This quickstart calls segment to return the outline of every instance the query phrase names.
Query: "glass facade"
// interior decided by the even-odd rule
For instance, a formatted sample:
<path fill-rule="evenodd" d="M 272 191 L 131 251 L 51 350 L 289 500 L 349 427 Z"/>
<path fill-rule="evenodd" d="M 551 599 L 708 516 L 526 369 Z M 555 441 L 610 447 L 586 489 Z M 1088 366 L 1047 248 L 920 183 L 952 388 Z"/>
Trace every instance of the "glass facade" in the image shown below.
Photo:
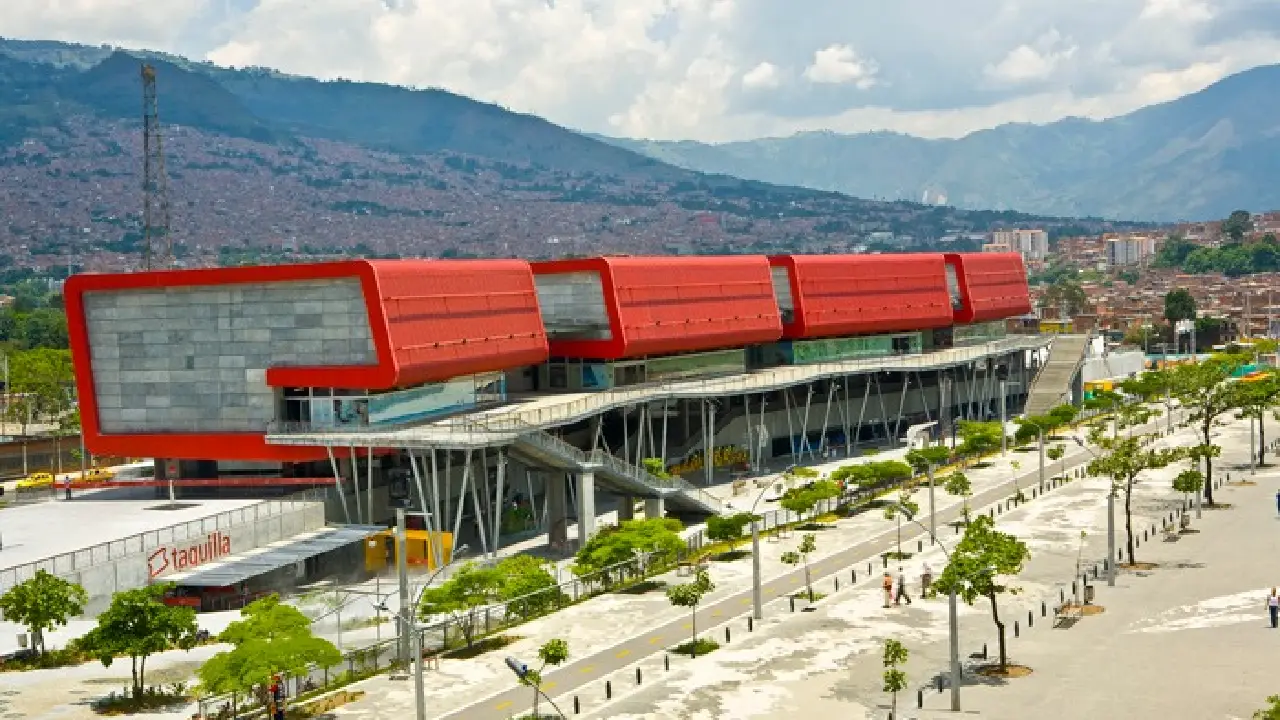
<path fill-rule="evenodd" d="M 954 346 L 961 346 L 985 343 L 1003 339 L 1007 334 L 1006 324 L 1002 321 L 980 323 L 969 325 L 958 325 L 953 328 Z"/>
<path fill-rule="evenodd" d="M 283 397 L 282 420 L 307 424 L 316 428 L 369 427 L 400 425 L 506 401 L 505 375 L 501 373 L 486 373 L 431 384 L 379 393 L 363 393 L 359 391 L 318 388 L 289 389 Z"/>

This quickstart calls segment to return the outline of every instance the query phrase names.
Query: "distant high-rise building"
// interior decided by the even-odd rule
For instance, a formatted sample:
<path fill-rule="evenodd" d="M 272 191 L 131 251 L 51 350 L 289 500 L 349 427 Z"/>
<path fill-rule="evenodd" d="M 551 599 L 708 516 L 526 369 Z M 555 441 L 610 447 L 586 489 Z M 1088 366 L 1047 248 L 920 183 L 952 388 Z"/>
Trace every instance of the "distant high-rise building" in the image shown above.
<path fill-rule="evenodd" d="M 1156 251 L 1156 239 L 1143 235 L 1135 235 L 1110 238 L 1105 240 L 1107 266 L 1111 268 L 1135 266 L 1144 266 L 1149 263 Z"/>
<path fill-rule="evenodd" d="M 990 242 L 984 246 L 984 252 L 1016 252 L 1022 255 L 1025 263 L 1029 265 L 1042 265 L 1048 260 L 1049 248 L 1048 236 L 1047 232 L 1041 229 L 1013 229 L 1009 230 L 998 230 L 991 233 Z"/>

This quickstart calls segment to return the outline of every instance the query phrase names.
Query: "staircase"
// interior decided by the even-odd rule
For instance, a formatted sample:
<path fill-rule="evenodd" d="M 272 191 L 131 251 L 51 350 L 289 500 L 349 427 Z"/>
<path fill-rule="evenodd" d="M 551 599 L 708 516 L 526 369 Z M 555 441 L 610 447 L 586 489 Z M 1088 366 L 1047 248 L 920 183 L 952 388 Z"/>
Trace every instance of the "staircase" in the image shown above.
<path fill-rule="evenodd" d="M 1089 335 L 1057 335 L 1052 343 L 1048 358 L 1044 366 L 1037 375 L 1030 388 L 1024 414 L 1029 416 L 1045 414 L 1050 410 L 1069 401 L 1074 378 L 1080 371 L 1085 359 L 1089 342 Z"/>
<path fill-rule="evenodd" d="M 724 508 L 718 499 L 678 477 L 660 478 L 639 467 L 629 464 L 602 450 L 586 452 L 543 431 L 530 429 L 517 435 L 513 450 L 544 464 L 576 471 L 594 471 L 598 480 L 620 492 L 637 497 L 662 497 L 669 503 L 691 512 L 710 514 L 719 514 Z"/>

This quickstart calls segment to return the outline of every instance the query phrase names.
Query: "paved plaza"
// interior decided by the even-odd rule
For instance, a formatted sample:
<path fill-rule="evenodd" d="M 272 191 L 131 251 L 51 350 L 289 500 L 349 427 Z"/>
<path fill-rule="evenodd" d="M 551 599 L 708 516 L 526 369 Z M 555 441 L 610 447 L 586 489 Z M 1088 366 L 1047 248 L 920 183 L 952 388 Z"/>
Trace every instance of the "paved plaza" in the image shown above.
<path fill-rule="evenodd" d="M 793 614 L 785 597 L 803 587 L 802 573 L 778 561 L 800 538 L 762 542 L 767 618 L 747 632 L 751 559 L 711 565 L 717 589 L 700 607 L 698 629 L 723 641 L 726 626 L 732 633 L 731 643 L 703 659 L 670 658 L 670 670 L 663 668 L 664 649 L 685 640 L 690 632 L 688 612 L 671 607 L 660 589 L 639 595 L 605 595 L 511 631 L 522 638 L 508 649 L 471 660 L 446 660 L 427 676 L 428 717 L 468 720 L 504 719 L 526 710 L 532 696 L 516 685 L 502 658 L 509 654 L 532 661 L 536 647 L 552 636 L 569 639 L 572 663 L 548 675 L 548 692 L 570 716 L 576 695 L 583 717 L 612 718 L 877 718 L 887 717 L 887 699 L 880 689 L 880 648 L 888 636 L 901 640 L 913 654 L 907 668 L 912 690 L 901 696 L 899 718 L 947 717 L 948 695 L 929 688 L 919 711 L 915 694 L 946 668 L 946 602 L 917 599 L 912 606 L 884 609 L 879 588 L 880 553 L 894 548 L 894 525 L 872 511 L 819 532 L 813 564 L 816 589 L 828 595 L 807 611 L 802 600 Z M 1034 669 L 1030 676 L 1001 683 L 978 682 L 973 673 L 964 689 L 965 716 L 996 718 L 1247 718 L 1272 692 L 1269 643 L 1280 643 L 1280 632 L 1265 627 L 1264 589 L 1280 582 L 1267 559 L 1276 551 L 1274 494 L 1280 486 L 1280 470 L 1267 468 L 1252 486 L 1224 486 L 1218 493 L 1231 509 L 1208 510 L 1177 543 L 1154 539 L 1138 547 L 1138 560 L 1159 563 L 1151 571 L 1122 573 L 1115 589 L 1094 583 L 1104 612 L 1061 630 L 1040 615 L 1041 600 L 1052 606 L 1069 589 L 1079 553 L 1089 569 L 1105 556 L 1105 480 L 1076 481 L 996 516 L 1001 527 L 1027 541 L 1033 558 L 1017 583 L 1023 593 L 1001 599 L 1001 616 L 1008 622 L 1011 660 Z M 0 717 L 92 717 L 87 700 L 125 684 L 127 665 L 105 669 L 95 663 L 74 669 L 0 675 Z M 357 684 L 368 695 L 331 713 L 334 717 L 367 719 L 412 716 L 412 684 L 382 676 Z M 1024 491 L 1036 485 L 1036 453 L 1013 453 L 971 473 L 978 512 L 1006 499 L 1013 492 L 1011 461 L 1020 461 L 1019 482 Z M 1168 488 L 1173 469 L 1147 474 L 1135 497 L 1135 527 L 1147 530 L 1182 501 Z M 997 646 L 987 603 L 960 608 L 963 655 Z M 161 655 L 148 663 L 166 683 L 187 678 L 216 647 Z M 1223 427 L 1221 467 L 1238 479 L 1247 454 L 1247 423 Z M 959 537 L 944 523 L 960 512 L 956 499 L 936 493 L 942 541 L 951 546 Z M 903 564 L 916 587 L 922 562 L 940 572 L 946 557 L 927 548 Z M 916 551 L 921 528 L 903 525 L 904 550 Z M 347 647 L 372 641 L 375 629 L 344 633 Z M 1078 448 L 1067 456 L 1067 468 L 1077 467 L 1090 457 Z M 201 617 L 214 632 L 234 615 Z M 1188 443 L 1192 435 L 1186 429 L 1161 444 Z M 928 509 L 927 491 L 916 491 L 925 524 Z M 153 717 L 190 717 L 189 711 Z M 606 679 L 614 697 L 605 698 Z"/>

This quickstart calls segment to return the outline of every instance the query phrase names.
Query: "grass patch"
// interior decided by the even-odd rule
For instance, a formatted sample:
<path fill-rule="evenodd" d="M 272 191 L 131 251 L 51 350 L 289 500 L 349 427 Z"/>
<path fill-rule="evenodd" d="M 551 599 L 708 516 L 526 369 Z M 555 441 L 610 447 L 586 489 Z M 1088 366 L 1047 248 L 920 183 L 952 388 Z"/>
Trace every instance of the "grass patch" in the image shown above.
<path fill-rule="evenodd" d="M 1008 679 L 1024 677 L 1029 676 L 1033 671 L 1029 667 L 1010 663 L 1006 666 L 994 665 L 981 666 L 974 669 L 975 672 L 985 677 Z"/>
<path fill-rule="evenodd" d="M 320 699 L 307 702 L 302 702 L 300 706 L 296 706 L 288 709 L 286 715 L 287 720 L 305 720 L 324 715 L 337 708 L 360 699 L 367 693 L 363 691 L 341 691 Z"/>
<path fill-rule="evenodd" d="M 985 469 L 993 467 L 993 463 L 989 461 L 980 461 L 970 466 L 970 469 L 977 470 L 981 469 Z"/>
<path fill-rule="evenodd" d="M 695 641 L 688 641 L 672 648 L 673 653 L 695 657 L 705 655 L 719 648 L 720 644 L 714 640 L 707 638 L 700 638 Z"/>
<path fill-rule="evenodd" d="M 882 554 L 882 557 L 891 560 L 905 560 L 910 559 L 914 553 L 893 551 Z"/>
<path fill-rule="evenodd" d="M 814 592 L 811 599 L 807 590 L 801 590 L 792 594 L 791 597 L 798 600 L 802 600 L 810 602 L 816 602 L 826 597 L 827 595 L 821 592 Z"/>
<path fill-rule="evenodd" d="M 710 556 L 712 560 L 720 562 L 730 562 L 742 559 L 751 555 L 750 551 L 746 550 L 730 550 Z"/>
<path fill-rule="evenodd" d="M 655 590 L 664 589 L 667 585 L 665 581 L 649 580 L 644 580 L 616 590 L 617 594 L 636 595 L 641 595 Z"/>
<path fill-rule="evenodd" d="M 479 639 L 469 646 L 465 646 L 450 650 L 443 654 L 443 658 L 454 659 L 472 659 L 488 652 L 504 648 L 522 639 L 521 637 L 512 635 L 497 635 Z"/>

